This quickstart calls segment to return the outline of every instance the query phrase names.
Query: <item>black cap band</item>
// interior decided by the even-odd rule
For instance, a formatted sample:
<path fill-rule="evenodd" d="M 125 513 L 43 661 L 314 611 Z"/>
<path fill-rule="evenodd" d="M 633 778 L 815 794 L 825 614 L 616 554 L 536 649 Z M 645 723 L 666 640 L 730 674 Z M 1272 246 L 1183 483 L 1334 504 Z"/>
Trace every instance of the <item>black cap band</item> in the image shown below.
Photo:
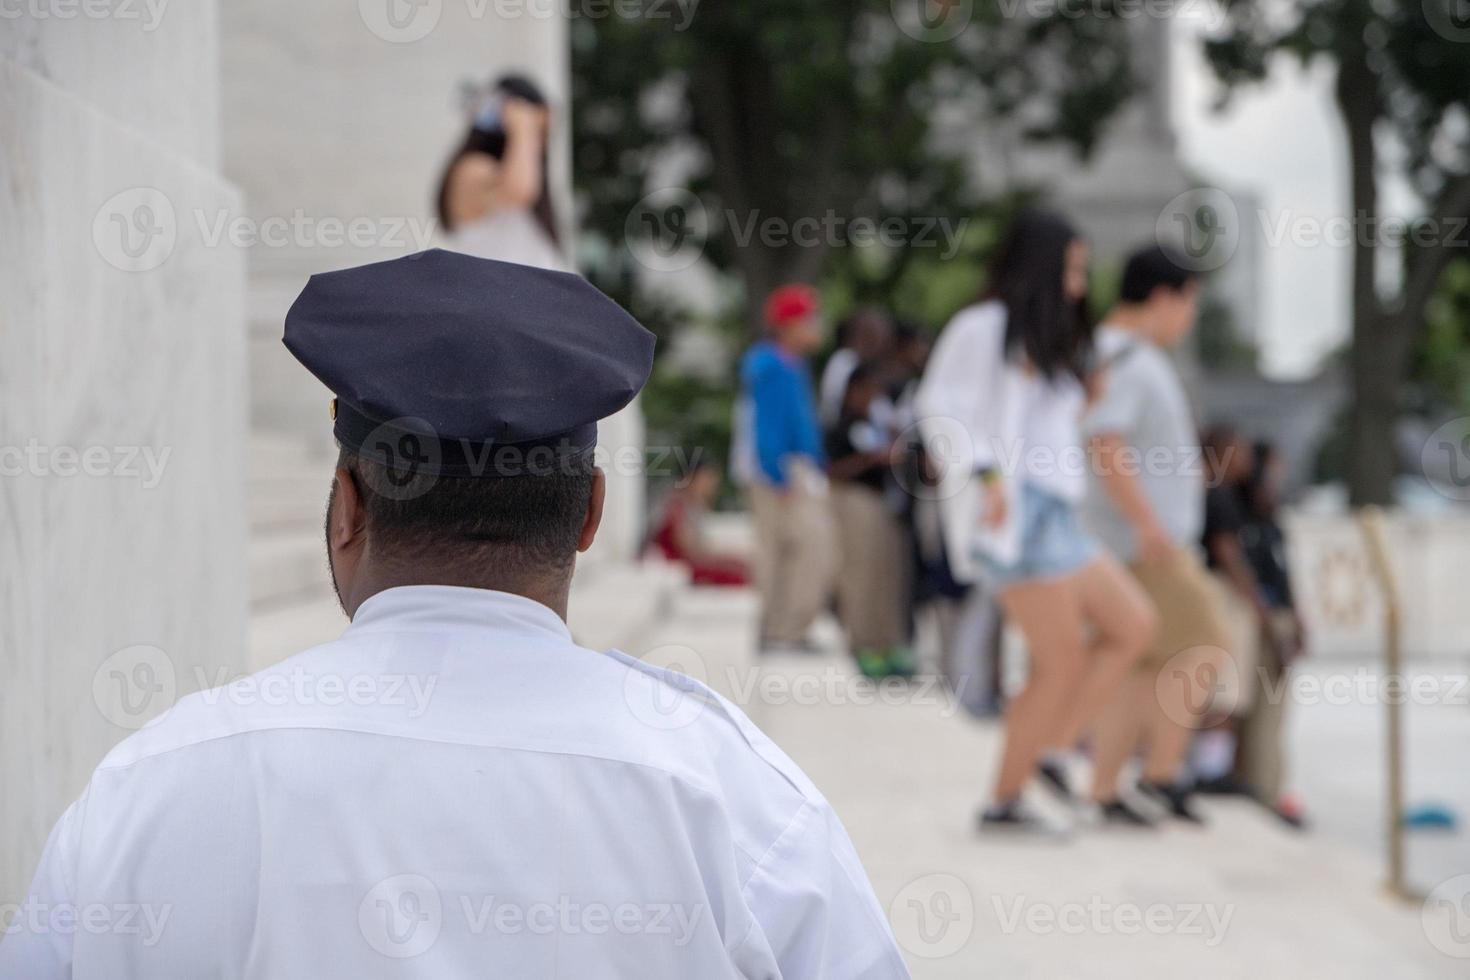
<path fill-rule="evenodd" d="M 340 444 L 361 458 L 371 460 L 409 479 L 418 475 L 469 478 L 523 477 L 585 472 L 594 453 L 598 434 L 595 421 L 555 435 L 523 442 L 500 442 L 443 437 L 425 419 L 401 418 L 385 421 L 374 419 L 344 400 L 334 399 L 334 435 Z"/>

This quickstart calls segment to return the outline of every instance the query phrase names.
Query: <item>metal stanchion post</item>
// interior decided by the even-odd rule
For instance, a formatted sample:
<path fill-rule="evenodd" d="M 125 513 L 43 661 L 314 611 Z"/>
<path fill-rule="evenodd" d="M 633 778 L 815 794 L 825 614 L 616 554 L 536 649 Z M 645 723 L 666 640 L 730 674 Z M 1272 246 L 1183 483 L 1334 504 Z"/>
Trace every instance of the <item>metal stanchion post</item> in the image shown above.
<path fill-rule="evenodd" d="M 1405 879 L 1405 847 L 1403 817 L 1403 711 L 1399 698 L 1385 698 L 1387 737 L 1387 827 L 1388 888 L 1396 896 L 1407 899 L 1415 898 Z M 1402 677 L 1401 616 L 1399 596 L 1387 549 L 1383 511 L 1374 505 L 1360 511 L 1359 520 L 1370 563 L 1384 600 L 1384 668 L 1387 679 Z"/>

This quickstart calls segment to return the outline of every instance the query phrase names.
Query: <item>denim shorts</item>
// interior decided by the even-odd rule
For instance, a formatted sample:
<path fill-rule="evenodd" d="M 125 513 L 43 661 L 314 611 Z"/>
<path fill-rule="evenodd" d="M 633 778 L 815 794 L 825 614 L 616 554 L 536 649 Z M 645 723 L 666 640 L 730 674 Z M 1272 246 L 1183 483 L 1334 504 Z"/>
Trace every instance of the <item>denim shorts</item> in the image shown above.
<path fill-rule="evenodd" d="M 1099 556 L 1098 546 L 1082 526 L 1074 504 L 1029 482 L 1024 482 L 1019 495 L 1019 514 L 1015 517 L 1020 523 L 1020 554 L 1013 564 L 1003 564 L 982 551 L 977 554 L 987 585 L 998 590 L 1028 580 L 1060 577 L 1079 571 Z"/>

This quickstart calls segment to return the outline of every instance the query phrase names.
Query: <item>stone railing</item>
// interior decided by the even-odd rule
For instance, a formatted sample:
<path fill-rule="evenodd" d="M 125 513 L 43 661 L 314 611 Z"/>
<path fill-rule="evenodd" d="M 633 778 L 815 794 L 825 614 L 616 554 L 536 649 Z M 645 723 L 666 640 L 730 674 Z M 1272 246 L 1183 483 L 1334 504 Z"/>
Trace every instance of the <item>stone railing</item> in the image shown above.
<path fill-rule="evenodd" d="M 1349 514 L 1324 515 L 1295 512 L 1285 522 L 1298 605 L 1309 628 L 1311 651 L 1315 656 L 1357 659 L 1383 656 L 1386 600 L 1375 578 L 1360 522 Z M 1399 594 L 1404 654 L 1413 658 L 1470 661 L 1470 599 L 1465 585 L 1470 576 L 1470 516 L 1386 514 L 1383 521 L 1387 547 Z"/>

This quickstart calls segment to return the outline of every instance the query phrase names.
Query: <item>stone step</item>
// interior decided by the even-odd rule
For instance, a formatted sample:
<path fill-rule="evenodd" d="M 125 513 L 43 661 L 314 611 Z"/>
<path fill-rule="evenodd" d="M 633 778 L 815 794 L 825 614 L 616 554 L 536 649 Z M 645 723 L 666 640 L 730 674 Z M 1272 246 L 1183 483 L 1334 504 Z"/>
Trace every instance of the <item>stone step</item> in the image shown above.
<path fill-rule="evenodd" d="M 333 638 L 345 624 L 331 587 L 319 531 L 310 532 L 255 534 L 251 547 L 252 603 L 251 659 L 255 670 L 312 644 Z M 632 651 L 668 611 L 688 581 L 684 569 L 660 561 L 599 566 L 575 577 L 570 601 L 569 620 L 576 641 L 597 650 L 616 648 Z"/>
<path fill-rule="evenodd" d="M 333 594 L 326 592 L 296 597 L 295 601 L 285 604 L 277 603 L 251 610 L 249 648 L 249 670 L 258 671 L 313 646 L 334 640 L 348 623 Z"/>
<path fill-rule="evenodd" d="M 261 472 L 266 472 L 321 458 L 322 454 L 313 450 L 309 442 L 294 433 L 264 429 L 252 429 L 249 438 L 249 449 L 252 459 L 252 475 Z"/>
<path fill-rule="evenodd" d="M 331 456 L 311 448 L 307 442 L 290 434 L 258 430 L 251 433 L 249 475 L 247 489 L 250 528 L 253 532 L 312 527 L 320 529 L 330 484 L 333 461 Z"/>
<path fill-rule="evenodd" d="M 250 434 L 247 491 L 251 601 L 254 610 L 314 604 L 332 598 L 321 530 L 333 459 L 294 434 L 257 429 Z"/>
<path fill-rule="evenodd" d="M 251 602 L 253 607 L 290 603 L 330 594 L 331 587 L 321 528 L 289 529 L 281 531 L 264 531 L 252 530 L 249 547 Z"/>
<path fill-rule="evenodd" d="M 308 475 L 250 480 L 248 488 L 249 526 L 253 532 L 309 527 L 321 530 L 330 484 L 330 474 L 323 469 Z"/>
<path fill-rule="evenodd" d="M 580 566 L 574 580 L 569 606 L 569 624 L 578 643 L 599 650 L 616 648 L 632 653 L 630 646 L 636 644 L 660 618 L 666 617 L 676 598 L 687 585 L 688 575 L 682 567 L 653 560 L 638 563 L 610 562 L 592 567 Z"/>

